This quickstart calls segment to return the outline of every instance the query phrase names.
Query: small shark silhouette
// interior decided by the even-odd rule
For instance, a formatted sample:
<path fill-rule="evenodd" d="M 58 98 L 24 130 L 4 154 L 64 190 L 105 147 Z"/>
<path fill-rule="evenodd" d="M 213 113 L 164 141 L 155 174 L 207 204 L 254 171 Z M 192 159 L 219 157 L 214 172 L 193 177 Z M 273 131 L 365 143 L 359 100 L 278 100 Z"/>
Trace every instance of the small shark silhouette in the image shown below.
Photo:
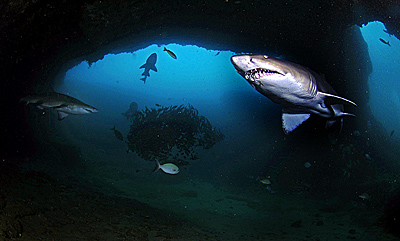
<path fill-rule="evenodd" d="M 141 79 L 145 84 L 147 77 L 150 77 L 149 71 L 152 70 L 156 72 L 157 72 L 157 69 L 155 65 L 157 60 L 157 55 L 156 53 L 152 53 L 148 58 L 146 61 L 147 62 L 140 67 L 140 68 L 144 68 L 144 72 L 141 74 L 145 77 L 141 78 Z"/>

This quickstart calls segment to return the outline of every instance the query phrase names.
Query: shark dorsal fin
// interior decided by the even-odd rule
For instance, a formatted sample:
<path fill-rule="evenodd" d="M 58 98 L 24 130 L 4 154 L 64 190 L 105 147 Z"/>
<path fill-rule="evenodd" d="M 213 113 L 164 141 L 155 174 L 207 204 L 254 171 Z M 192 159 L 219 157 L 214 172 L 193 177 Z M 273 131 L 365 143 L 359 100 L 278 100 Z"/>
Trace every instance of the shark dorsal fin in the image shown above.
<path fill-rule="evenodd" d="M 355 106 L 357 106 L 358 105 L 351 101 L 341 97 L 335 95 L 322 92 L 319 92 L 323 97 L 326 103 L 326 104 L 330 105 L 337 104 L 351 104 Z"/>
<path fill-rule="evenodd" d="M 294 114 L 283 112 L 282 115 L 282 126 L 285 134 L 289 134 L 291 132 L 310 117 L 310 114 Z"/>

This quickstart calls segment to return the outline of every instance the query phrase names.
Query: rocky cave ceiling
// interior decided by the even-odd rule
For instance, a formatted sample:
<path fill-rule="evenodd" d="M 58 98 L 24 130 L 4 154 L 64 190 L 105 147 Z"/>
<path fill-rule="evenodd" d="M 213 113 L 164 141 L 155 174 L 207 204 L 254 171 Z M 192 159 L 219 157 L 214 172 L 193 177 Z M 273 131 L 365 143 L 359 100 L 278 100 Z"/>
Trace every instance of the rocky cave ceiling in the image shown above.
<path fill-rule="evenodd" d="M 327 75 L 346 68 L 343 58 L 347 51 L 351 61 L 364 67 L 365 74 L 358 76 L 358 83 L 354 83 L 353 91 L 346 90 L 346 96 L 357 96 L 357 100 L 369 98 L 361 94 L 366 88 L 366 78 L 371 70 L 364 52 L 351 45 L 358 43 L 350 38 L 348 30 L 352 26 L 365 24 L 371 21 L 381 21 L 386 25 L 388 32 L 400 38 L 400 1 L 328 0 L 306 1 L 294 0 L 278 1 L 260 0 L 256 1 L 236 0 L 185 0 L 175 1 L 139 0 L 135 1 L 117 0 L 94 1 L 90 0 L 34 0 L 30 1 L 16 0 L 3 0 L 0 4 L 0 51 L 2 84 L 1 89 L 9 95 L 19 97 L 10 100 L 4 111 L 13 112 L 20 97 L 31 92 L 34 82 L 48 82 L 61 67 L 60 63 L 70 62 L 70 66 L 79 61 L 85 60 L 92 62 L 102 59 L 105 54 L 140 49 L 152 43 L 161 44 L 176 42 L 183 44 L 194 44 L 211 49 L 264 53 L 288 56 L 289 60 L 295 61 Z M 1 137 L 24 135 L 24 128 L 15 128 L 14 116 L 2 118 L 5 123 Z M 331 83 L 337 90 L 341 87 L 351 89 L 345 77 L 338 76 L 338 83 Z M 350 35 L 358 35 L 353 30 Z M 125 44 L 129 44 L 130 49 L 126 49 Z"/>

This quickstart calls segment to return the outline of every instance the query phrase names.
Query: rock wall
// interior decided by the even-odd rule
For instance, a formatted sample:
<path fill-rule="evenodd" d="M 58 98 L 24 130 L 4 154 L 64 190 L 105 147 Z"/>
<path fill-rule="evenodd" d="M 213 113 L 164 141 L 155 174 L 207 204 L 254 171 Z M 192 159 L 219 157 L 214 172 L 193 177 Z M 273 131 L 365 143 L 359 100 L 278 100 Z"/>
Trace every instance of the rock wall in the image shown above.
<path fill-rule="evenodd" d="M 10 144 L 2 147 L 7 156 L 24 154 L 28 155 L 34 151 L 31 145 L 32 138 L 26 120 L 26 113 L 19 102 L 19 98 L 34 91 L 34 85 L 48 86 L 61 68 L 65 68 L 83 60 L 93 62 L 112 52 L 126 51 L 125 43 L 130 42 L 129 52 L 144 47 L 142 42 L 143 38 L 159 44 L 174 42 L 179 39 L 182 44 L 196 44 L 207 48 L 223 50 L 228 49 L 240 52 L 257 52 L 278 55 L 284 54 L 289 60 L 300 63 L 328 76 L 328 80 L 339 93 L 357 102 L 362 108 L 369 96 L 365 93 L 367 77 L 370 72 L 367 55 L 356 30 L 347 30 L 354 25 L 360 25 L 369 21 L 380 20 L 387 24 L 388 31 L 399 37 L 400 24 L 399 18 L 400 10 L 394 2 L 372 1 L 274 1 L 256 0 L 251 2 L 227 0 L 214 1 L 202 0 L 161 1 L 87 0 L 66 0 L 60 1 L 38 0 L 33 1 L 5 0 L 0 3 L 0 60 L 2 64 L 0 68 L 1 86 L 5 115 L 2 119 L 2 141 Z"/>

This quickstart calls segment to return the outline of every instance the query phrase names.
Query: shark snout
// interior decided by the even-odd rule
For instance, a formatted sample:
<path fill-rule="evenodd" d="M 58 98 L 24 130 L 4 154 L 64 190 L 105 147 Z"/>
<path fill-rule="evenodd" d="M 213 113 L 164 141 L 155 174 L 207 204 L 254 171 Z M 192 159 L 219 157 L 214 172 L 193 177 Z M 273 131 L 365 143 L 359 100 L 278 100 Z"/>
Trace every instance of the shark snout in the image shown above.
<path fill-rule="evenodd" d="M 237 67 L 241 67 L 247 63 L 245 62 L 249 62 L 250 58 L 250 56 L 246 55 L 235 55 L 231 57 L 231 61 L 234 66 Z"/>
<path fill-rule="evenodd" d="M 235 55 L 231 57 L 231 63 L 236 66 L 236 63 L 239 61 L 237 60 L 241 57 L 239 55 Z"/>
<path fill-rule="evenodd" d="M 239 74 L 244 75 L 247 70 L 248 72 L 249 68 L 250 56 L 246 55 L 235 55 L 231 57 L 231 62 L 235 68 L 236 70 Z"/>

